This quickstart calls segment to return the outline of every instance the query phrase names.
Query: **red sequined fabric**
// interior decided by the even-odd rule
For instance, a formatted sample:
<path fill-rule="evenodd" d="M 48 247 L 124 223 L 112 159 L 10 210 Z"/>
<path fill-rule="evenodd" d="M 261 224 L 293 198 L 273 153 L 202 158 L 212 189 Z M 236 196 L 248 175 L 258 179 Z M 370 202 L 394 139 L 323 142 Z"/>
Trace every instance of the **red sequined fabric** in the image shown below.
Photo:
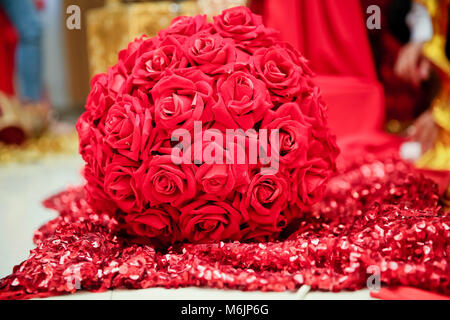
<path fill-rule="evenodd" d="M 32 250 L 28 259 L 14 269 L 12 274 L 0 281 L 0 299 L 21 299 L 71 293 L 78 289 L 96 291 L 118 288 L 131 288 L 200 286 L 249 290 L 275 291 L 294 290 L 305 283 L 315 289 L 337 291 L 345 289 L 354 290 L 365 287 L 370 266 L 378 266 L 382 283 L 389 285 L 406 285 L 450 295 L 450 216 L 441 209 L 436 184 L 422 176 L 405 162 L 390 157 L 382 159 L 365 159 L 346 168 L 330 181 L 325 199 L 304 215 L 292 234 L 282 241 L 269 243 L 229 243 L 194 245 L 188 244 L 171 247 L 166 251 L 155 250 L 152 246 L 132 243 L 120 235 L 117 222 L 105 214 L 96 214 L 88 207 L 83 188 L 71 188 L 45 201 L 47 207 L 57 210 L 60 215 L 39 229 L 35 235 L 36 249 Z"/>

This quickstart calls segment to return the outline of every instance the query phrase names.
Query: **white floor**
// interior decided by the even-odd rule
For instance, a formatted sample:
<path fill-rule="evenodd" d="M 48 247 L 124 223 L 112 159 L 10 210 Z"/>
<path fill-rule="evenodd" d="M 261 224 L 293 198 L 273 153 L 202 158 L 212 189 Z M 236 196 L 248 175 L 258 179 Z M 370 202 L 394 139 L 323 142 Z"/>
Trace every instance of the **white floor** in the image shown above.
<path fill-rule="evenodd" d="M 34 231 L 44 223 L 56 215 L 53 211 L 45 209 L 41 204 L 42 200 L 64 189 L 69 185 L 78 185 L 83 182 L 79 174 L 83 161 L 77 156 L 55 156 L 30 164 L 11 164 L 4 166 L 0 166 L 0 278 L 7 276 L 12 272 L 12 268 L 27 258 L 29 251 L 33 248 L 32 237 Z M 201 288 L 167 289 L 156 288 L 141 290 L 116 290 L 103 293 L 89 293 L 81 292 L 77 294 L 50 298 L 51 299 L 92 299 L 113 300 L 117 299 L 154 300 L 168 299 L 173 300 L 189 299 L 208 300 L 222 299 L 227 300 L 257 300 L 261 299 L 274 300 L 294 300 L 305 299 L 309 300 L 332 299 L 355 299 L 359 300 L 370 299 L 369 289 L 353 292 L 330 293 L 326 292 L 311 292 L 307 286 L 303 286 L 299 291 L 279 293 L 247 292 L 228 290 L 202 289 Z"/>

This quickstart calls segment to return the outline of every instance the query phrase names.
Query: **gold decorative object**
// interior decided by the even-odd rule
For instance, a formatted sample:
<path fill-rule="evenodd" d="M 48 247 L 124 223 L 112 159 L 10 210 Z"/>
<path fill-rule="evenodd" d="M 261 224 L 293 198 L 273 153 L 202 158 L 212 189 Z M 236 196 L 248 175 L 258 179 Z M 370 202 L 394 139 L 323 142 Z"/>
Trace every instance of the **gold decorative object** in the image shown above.
<path fill-rule="evenodd" d="M 246 6 L 248 2 L 247 0 L 198 0 L 198 5 L 200 9 L 201 12 L 205 14 L 210 18 L 221 13 L 224 10 L 232 7 L 241 6 Z"/>
<path fill-rule="evenodd" d="M 7 145 L 0 143 L 0 165 L 4 165 L 10 163 L 27 163 L 37 161 L 49 156 L 53 156 L 56 154 L 71 154 L 76 155 L 78 152 L 78 137 L 75 131 L 62 134 L 58 134 L 47 132 L 38 138 L 27 139 L 24 144 L 19 146 L 15 145 Z"/>
<path fill-rule="evenodd" d="M 14 97 L 10 97 L 0 92 L 0 130 L 9 127 L 15 127 L 22 128 L 23 126 L 22 121 L 20 115 L 20 105 L 18 100 Z"/>
<path fill-rule="evenodd" d="M 122 49 L 126 47 L 128 43 L 138 37 L 145 35 L 150 37 L 156 35 L 160 30 L 168 27 L 173 18 L 184 15 L 188 16 L 198 14 L 199 10 L 196 1 L 159 1 L 132 3 L 123 3 L 119 0 L 107 0 L 106 5 L 102 8 L 89 10 L 87 16 L 88 51 L 90 72 L 91 76 L 99 73 L 106 72 L 109 67 L 117 63 L 118 52 Z"/>
<path fill-rule="evenodd" d="M 446 192 L 442 198 L 442 203 L 443 201 L 444 207 L 448 210 L 446 211 L 450 212 L 450 187 L 449 187 Z"/>
<path fill-rule="evenodd" d="M 24 131 L 25 136 L 30 137 L 22 145 L 13 145 L 5 144 L 0 141 L 0 165 L 12 162 L 29 162 L 38 160 L 48 155 L 59 153 L 71 153 L 76 154 L 78 147 L 78 139 L 74 129 L 71 132 L 58 134 L 45 132 L 38 137 L 33 135 L 32 128 L 36 121 L 42 121 L 39 117 L 38 110 L 33 110 L 33 107 L 23 107 L 16 98 L 7 96 L 0 92 L 0 104 L 1 108 L 0 123 L 0 130 L 10 127 L 18 128 Z"/>
<path fill-rule="evenodd" d="M 441 170 L 450 170 L 450 62 L 446 55 L 446 51 L 448 22 L 448 11 L 450 7 L 450 0 L 416 0 L 427 8 L 432 20 L 434 34 L 432 39 L 424 45 L 423 53 L 425 57 L 429 59 L 435 67 L 441 80 L 441 86 L 440 91 L 433 102 L 431 106 L 434 118 L 439 127 L 439 134 L 433 148 L 425 154 L 417 163 L 417 167 Z"/>
<path fill-rule="evenodd" d="M 423 155 L 416 164 L 420 168 L 425 168 L 437 170 L 450 170 L 450 62 L 446 54 L 446 50 L 448 26 L 448 11 L 450 7 L 450 0 L 416 0 L 427 8 L 433 23 L 433 38 L 423 46 L 423 55 L 431 61 L 437 71 L 441 81 L 441 89 L 431 105 L 434 119 L 439 128 L 438 136 L 434 144 L 433 148 Z M 445 207 L 450 211 L 450 185 L 441 199 Z"/>

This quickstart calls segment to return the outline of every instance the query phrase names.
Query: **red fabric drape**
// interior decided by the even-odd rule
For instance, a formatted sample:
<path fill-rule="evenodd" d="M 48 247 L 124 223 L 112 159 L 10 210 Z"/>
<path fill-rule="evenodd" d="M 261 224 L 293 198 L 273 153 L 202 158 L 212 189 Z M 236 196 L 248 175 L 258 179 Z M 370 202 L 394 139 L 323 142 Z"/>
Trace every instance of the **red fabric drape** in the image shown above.
<path fill-rule="evenodd" d="M 14 73 L 15 55 L 16 47 L 18 39 L 14 28 L 10 22 L 6 15 L 0 7 L 0 68 L 1 72 L 0 77 L 0 91 L 4 93 L 9 95 L 13 95 L 14 93 L 13 77 Z"/>
<path fill-rule="evenodd" d="M 371 132 L 380 132 L 383 127 L 385 111 L 384 106 L 384 92 L 377 79 L 374 61 L 369 42 L 366 24 L 360 0 L 348 0 L 344 1 L 328 0 L 264 0 L 264 17 L 266 25 L 280 30 L 282 39 L 290 43 L 302 52 L 310 62 L 311 69 L 318 75 L 316 80 L 322 91 L 324 99 L 328 106 L 330 127 L 339 138 Z"/>
<path fill-rule="evenodd" d="M 323 98 L 328 107 L 328 111 L 329 125 L 338 138 L 349 136 L 360 136 L 372 132 L 381 131 L 384 121 L 384 99 L 383 88 L 377 81 L 373 80 L 347 76 L 330 76 L 318 75 L 315 80 L 317 84 L 321 89 Z"/>
<path fill-rule="evenodd" d="M 398 287 L 394 288 L 383 288 L 378 292 L 372 292 L 371 295 L 374 298 L 386 300 L 450 300 L 450 297 L 437 294 L 433 292 L 424 291 L 416 288 L 406 287 Z"/>
<path fill-rule="evenodd" d="M 347 0 L 343 1 L 329 0 L 282 0 L 265 0 L 265 20 L 268 25 L 281 31 L 282 38 L 300 50 L 311 62 L 311 66 L 315 73 L 351 76 L 376 80 L 376 73 L 366 28 L 360 0 Z"/>

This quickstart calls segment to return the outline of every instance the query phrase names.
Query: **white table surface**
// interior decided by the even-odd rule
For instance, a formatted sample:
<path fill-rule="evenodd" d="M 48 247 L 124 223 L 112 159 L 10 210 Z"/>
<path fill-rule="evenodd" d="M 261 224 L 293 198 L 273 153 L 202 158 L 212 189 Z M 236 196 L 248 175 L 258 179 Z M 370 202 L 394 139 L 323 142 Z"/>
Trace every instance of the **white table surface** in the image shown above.
<path fill-rule="evenodd" d="M 60 155 L 43 159 L 35 163 L 21 164 L 11 164 L 0 166 L 0 278 L 7 276 L 12 272 L 12 268 L 27 258 L 29 252 L 34 246 L 32 240 L 33 232 L 44 223 L 54 217 L 56 213 L 41 206 L 42 200 L 64 189 L 70 185 L 78 185 L 82 183 L 80 172 L 83 163 L 79 156 L 71 155 Z M 140 290 L 115 290 L 102 293 L 94 293 L 82 292 L 72 295 L 53 297 L 48 299 L 66 299 L 113 300 L 117 299 L 154 300 L 162 299 L 177 300 L 188 299 L 203 300 L 257 300 L 261 299 L 274 300 L 295 300 L 304 299 L 309 300 L 332 299 L 355 299 L 360 300 L 371 299 L 369 290 L 362 290 L 355 292 L 345 292 L 335 293 L 310 291 L 308 286 L 303 286 L 299 291 L 278 293 L 270 292 L 246 292 L 231 290 L 223 290 L 196 288 L 170 289 L 156 288 Z"/>

